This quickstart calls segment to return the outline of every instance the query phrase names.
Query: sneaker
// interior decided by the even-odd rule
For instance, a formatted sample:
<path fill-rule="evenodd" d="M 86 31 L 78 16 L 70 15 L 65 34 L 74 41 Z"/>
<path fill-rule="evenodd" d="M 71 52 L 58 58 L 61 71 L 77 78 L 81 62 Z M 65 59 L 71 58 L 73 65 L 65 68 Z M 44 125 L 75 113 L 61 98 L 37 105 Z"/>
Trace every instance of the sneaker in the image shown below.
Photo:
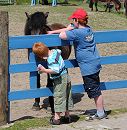
<path fill-rule="evenodd" d="M 107 114 L 104 114 L 104 115 L 100 117 L 96 114 L 93 115 L 89 117 L 90 120 L 99 119 L 100 120 L 106 118 L 104 119 L 108 119 Z"/>
<path fill-rule="evenodd" d="M 50 122 L 50 124 L 55 125 L 60 125 L 61 124 L 60 119 L 56 120 L 55 121 L 54 117 L 51 117 Z"/>
<path fill-rule="evenodd" d="M 37 111 L 41 110 L 40 109 L 40 107 L 39 103 L 35 102 L 32 107 L 32 110 Z"/>
<path fill-rule="evenodd" d="M 72 120 L 70 116 L 68 117 L 64 116 L 62 120 L 62 123 L 67 124 L 72 123 Z"/>

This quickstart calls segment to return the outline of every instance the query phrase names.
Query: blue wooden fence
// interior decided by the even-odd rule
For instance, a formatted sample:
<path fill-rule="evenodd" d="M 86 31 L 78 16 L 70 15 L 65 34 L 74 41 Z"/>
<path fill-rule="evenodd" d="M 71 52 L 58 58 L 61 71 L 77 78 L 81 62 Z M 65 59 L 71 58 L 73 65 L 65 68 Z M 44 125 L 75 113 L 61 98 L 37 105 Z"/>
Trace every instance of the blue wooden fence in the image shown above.
<path fill-rule="evenodd" d="M 48 88 L 42 87 L 38 89 L 37 86 L 37 71 L 36 73 L 37 65 L 40 63 L 36 63 L 35 57 L 31 50 L 30 57 L 30 62 L 25 64 L 9 64 L 8 69 L 9 67 L 9 75 L 8 79 L 9 83 L 8 99 L 9 103 L 14 100 L 20 100 L 34 98 L 48 96 L 52 95 L 52 93 Z M 47 46 L 51 47 L 52 46 L 62 46 L 67 44 L 66 41 L 60 40 L 57 34 L 53 34 L 55 35 L 44 35 L 24 36 L 10 36 L 9 39 L 9 61 L 10 59 L 10 52 L 11 50 L 22 49 L 31 49 L 34 43 L 40 41 L 40 42 L 44 42 Z M 97 44 L 101 44 L 105 43 L 109 44 L 115 42 L 116 42 L 117 45 L 117 42 L 127 42 L 127 30 L 117 30 L 113 31 L 101 31 L 95 32 L 95 40 Z M 25 72 L 29 72 L 31 73 L 30 78 L 30 89 L 28 90 L 23 90 L 11 91 L 10 88 L 10 82 L 11 82 L 10 78 L 10 74 L 15 73 L 22 73 Z M 102 65 L 113 64 L 118 64 L 127 63 L 127 54 L 123 54 L 125 55 L 121 55 L 107 56 L 101 57 L 101 61 Z M 118 81 L 102 82 L 101 83 L 101 89 L 104 90 L 114 89 L 123 88 L 127 88 L 127 80 L 122 80 Z M 77 63 L 76 63 L 75 59 L 65 60 L 66 66 L 67 68 L 71 68 L 78 67 Z M 79 93 L 84 92 L 84 89 L 82 84 L 78 84 L 80 85 L 73 85 L 72 88 L 72 92 L 75 93 Z M 45 65 L 45 62 L 42 62 L 43 65 Z"/>

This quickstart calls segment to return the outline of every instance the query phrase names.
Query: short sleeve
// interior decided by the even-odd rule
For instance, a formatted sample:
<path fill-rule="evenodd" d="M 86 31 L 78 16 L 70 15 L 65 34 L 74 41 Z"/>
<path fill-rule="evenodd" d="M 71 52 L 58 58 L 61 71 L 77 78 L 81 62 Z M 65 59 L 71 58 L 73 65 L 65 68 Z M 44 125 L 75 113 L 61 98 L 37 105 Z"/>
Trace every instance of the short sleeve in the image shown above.
<path fill-rule="evenodd" d="M 56 58 L 58 53 L 61 54 L 61 50 L 57 50 L 59 49 L 55 50 L 54 50 L 52 55 L 48 58 L 48 68 L 52 70 L 57 73 L 61 72 L 60 71 L 60 67 L 59 63 Z M 59 58 L 59 57 L 58 56 L 58 58 Z"/>
<path fill-rule="evenodd" d="M 68 40 L 74 41 L 78 39 L 77 38 L 76 31 L 75 32 L 76 29 L 70 31 L 66 31 L 67 39 Z"/>

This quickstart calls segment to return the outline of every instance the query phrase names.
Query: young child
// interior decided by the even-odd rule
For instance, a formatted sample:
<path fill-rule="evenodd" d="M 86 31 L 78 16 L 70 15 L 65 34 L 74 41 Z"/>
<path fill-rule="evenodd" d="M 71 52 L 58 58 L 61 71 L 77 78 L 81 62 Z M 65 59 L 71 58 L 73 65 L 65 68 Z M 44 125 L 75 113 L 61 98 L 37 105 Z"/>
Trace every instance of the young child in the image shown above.
<path fill-rule="evenodd" d="M 72 109 L 73 105 L 73 103 L 71 95 L 71 84 L 69 87 L 68 82 L 68 77 L 67 70 L 66 70 L 64 61 L 61 55 L 61 50 L 57 49 L 55 49 L 49 50 L 49 49 L 45 44 L 41 43 L 35 43 L 32 48 L 34 54 L 36 54 L 39 58 L 48 60 L 47 61 L 47 64 L 48 68 L 43 67 L 45 66 L 39 65 L 38 68 L 37 68 L 39 72 L 44 73 L 45 73 L 49 74 L 51 79 L 52 79 L 53 83 L 53 89 L 54 103 L 54 107 L 55 113 L 54 117 L 51 118 L 50 123 L 54 125 L 60 125 L 61 123 L 60 119 L 61 113 L 65 112 L 65 117 L 66 123 L 70 123 L 71 120 L 70 119 L 69 110 Z"/>
<path fill-rule="evenodd" d="M 107 116 L 104 110 L 103 99 L 100 87 L 100 81 L 99 74 L 101 69 L 100 58 L 99 54 L 97 50 L 94 38 L 93 32 L 90 26 L 87 25 L 88 21 L 88 15 L 86 11 L 84 9 L 80 8 L 73 12 L 73 13 L 69 18 L 69 20 L 73 20 L 71 21 L 71 25 L 70 23 L 67 28 L 51 31 L 48 32 L 48 34 L 59 33 L 59 37 L 64 40 L 69 40 L 73 41 L 74 45 L 75 52 L 75 56 L 81 72 L 84 83 L 84 87 L 86 92 L 87 92 L 89 98 L 94 98 L 95 103 L 97 110 L 96 114 L 90 117 L 89 119 L 96 119 L 94 118 L 100 119 L 104 118 Z"/>

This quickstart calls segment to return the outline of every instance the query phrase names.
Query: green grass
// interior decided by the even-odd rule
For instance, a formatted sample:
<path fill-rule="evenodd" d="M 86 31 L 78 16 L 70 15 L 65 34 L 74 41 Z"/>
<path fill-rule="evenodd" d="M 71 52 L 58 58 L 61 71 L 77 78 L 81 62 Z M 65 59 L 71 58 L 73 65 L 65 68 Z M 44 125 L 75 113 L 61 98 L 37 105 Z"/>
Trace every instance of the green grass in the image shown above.
<path fill-rule="evenodd" d="M 120 114 L 127 113 L 127 108 L 124 108 L 120 109 L 116 109 L 112 110 L 110 114 L 111 116 Z"/>
<path fill-rule="evenodd" d="M 81 7 L 85 9 L 88 13 L 89 17 L 89 25 L 93 27 L 93 30 L 111 30 L 122 29 L 126 29 L 127 24 L 127 20 L 122 11 L 120 14 L 113 10 L 111 13 L 107 12 L 94 12 L 96 11 L 91 12 L 90 9 L 86 3 L 84 5 L 80 0 L 79 2 L 75 1 L 70 1 L 70 3 L 75 3 L 79 6 L 64 6 L 58 5 L 57 7 L 47 6 L 38 5 L 34 6 L 30 6 L 30 4 L 26 5 L 16 5 L 0 6 L 0 10 L 8 11 L 9 13 L 9 21 L 14 22 L 25 23 L 26 18 L 25 13 L 26 12 L 28 12 L 30 14 L 36 11 L 40 11 L 47 12 L 48 10 L 49 14 L 48 21 L 49 24 L 57 22 L 59 23 L 63 23 L 64 25 L 68 25 L 69 23 L 69 21 L 67 19 L 73 11 L 77 8 Z M 104 8 L 99 6 L 99 10 L 104 10 Z M 13 28 L 12 26 L 9 28 Z"/>
<path fill-rule="evenodd" d="M 47 118 L 35 118 L 31 119 L 27 119 L 19 121 L 14 122 L 14 125 L 13 125 L 8 128 L 0 128 L 0 130 L 25 130 L 29 128 L 33 128 L 44 127 L 49 127 L 50 125 L 48 120 L 50 119 Z"/>
<path fill-rule="evenodd" d="M 34 128 L 45 127 L 51 127 L 51 125 L 49 123 L 49 118 L 47 117 L 45 118 L 37 118 L 29 119 L 21 120 L 14 122 L 14 125 L 13 125 L 8 128 L 0 128 L 0 130 L 25 130 Z M 116 115 L 127 113 L 127 108 L 123 108 L 121 109 L 116 109 L 109 111 L 108 112 L 108 116 L 118 116 Z M 87 120 L 86 119 L 87 116 L 83 115 L 72 115 L 72 121 L 74 122 Z"/>

